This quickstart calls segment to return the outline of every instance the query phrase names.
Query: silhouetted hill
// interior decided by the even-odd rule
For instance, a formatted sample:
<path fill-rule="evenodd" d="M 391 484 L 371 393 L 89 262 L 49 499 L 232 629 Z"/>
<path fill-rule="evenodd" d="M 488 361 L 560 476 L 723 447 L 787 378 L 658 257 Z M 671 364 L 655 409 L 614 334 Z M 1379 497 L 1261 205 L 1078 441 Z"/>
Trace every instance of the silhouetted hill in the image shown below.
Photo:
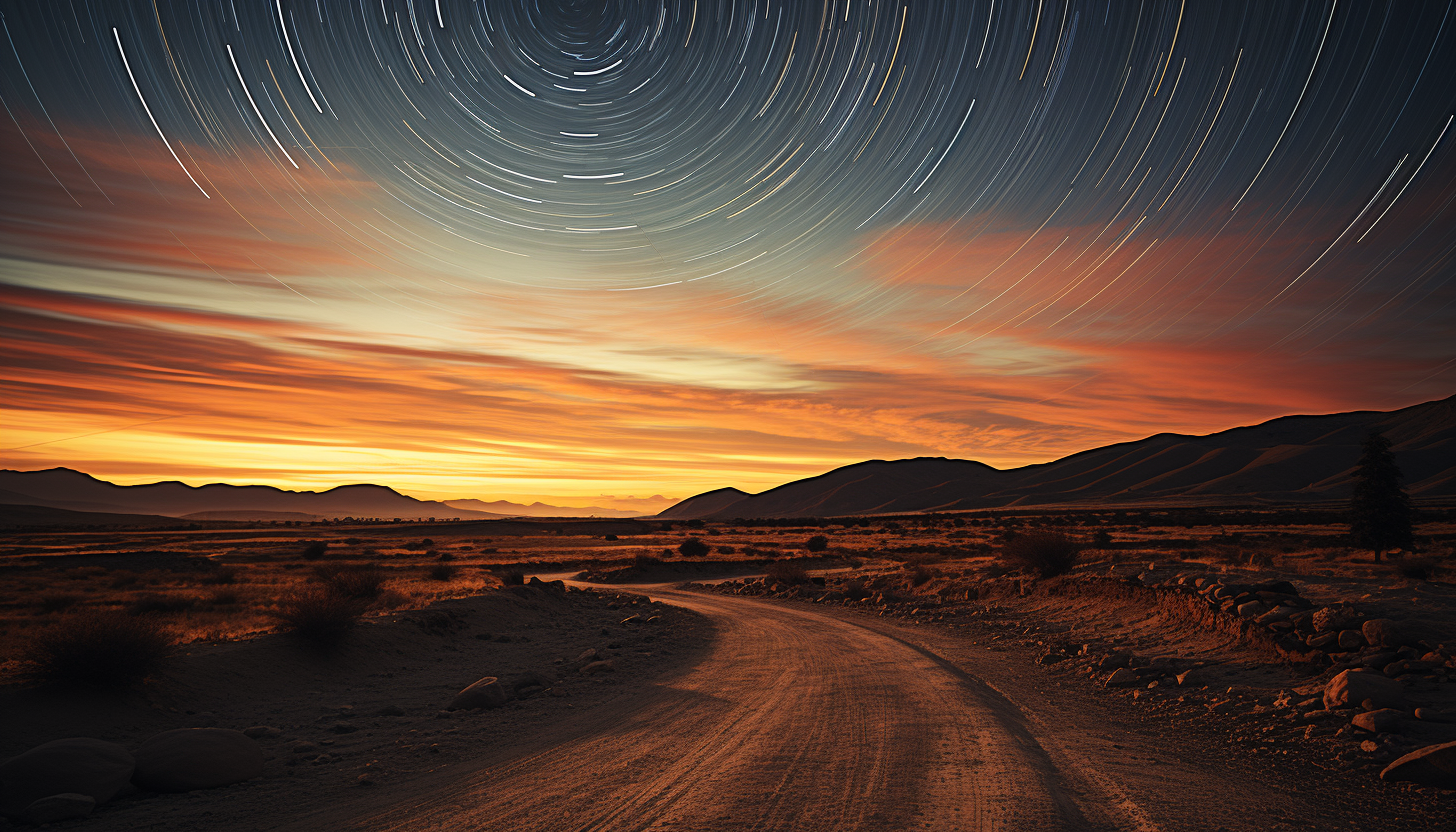
<path fill-rule="evenodd" d="M 731 506 L 752 495 L 736 488 L 728 487 L 700 494 L 678 503 L 655 516 L 666 519 L 690 519 L 725 512 Z"/>
<path fill-rule="evenodd" d="M 488 512 L 503 517 L 580 517 L 627 518 L 644 516 L 642 512 L 596 506 L 580 507 L 567 507 L 545 504 L 538 501 L 528 505 L 516 503 L 504 500 L 486 501 L 475 499 L 444 500 L 446 505 L 456 508 L 474 511 Z"/>
<path fill-rule="evenodd" d="M 116 485 L 64 467 L 38 471 L 0 470 L 0 504 L 20 504 L 89 512 L 124 514 L 147 514 L 181 517 L 207 512 L 249 513 L 268 512 L 287 512 L 324 518 L 365 517 L 413 519 L 491 519 L 500 515 L 454 508 L 439 502 L 417 500 L 383 486 L 362 484 L 341 486 L 321 492 L 283 490 L 269 486 L 217 484 L 190 486 L 177 481 L 131 486 Z"/>
<path fill-rule="evenodd" d="M 978 462 L 937 458 L 862 462 L 717 506 L 705 499 L 729 489 L 720 489 L 690 498 L 657 515 L 666 519 L 818 516 L 960 510 L 998 507 L 1073 504 L 1116 505 L 1154 503 L 1214 505 L 1271 502 L 1343 501 L 1349 498 L 1351 474 L 1364 437 L 1372 428 L 1381 428 L 1391 440 L 1409 492 L 1417 501 L 1456 498 L 1456 396 L 1391 412 L 1365 411 L 1325 415 L 1291 416 L 1204 436 L 1166 434 L 1081 452 L 1053 462 L 1000 471 Z"/>
<path fill-rule="evenodd" d="M 157 528 L 183 525 L 175 518 L 154 515 L 122 514 L 75 511 L 51 507 L 5 503 L 0 505 L 0 528 L 13 529 L 63 527 L 124 528 Z"/>

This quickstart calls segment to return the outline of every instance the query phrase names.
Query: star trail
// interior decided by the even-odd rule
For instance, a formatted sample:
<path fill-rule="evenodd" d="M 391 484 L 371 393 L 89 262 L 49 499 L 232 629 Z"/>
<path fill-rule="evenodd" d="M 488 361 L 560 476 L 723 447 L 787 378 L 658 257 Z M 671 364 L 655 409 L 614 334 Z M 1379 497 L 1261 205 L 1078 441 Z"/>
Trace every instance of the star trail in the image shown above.
<path fill-rule="evenodd" d="M 1393 408 L 1448 395 L 1456 379 L 1456 43 L 1451 2 L 1229 2 L 640 0 L 636 2 L 223 0 L 208 2 L 4 2 L 0 292 L 4 292 L 6 468 L 69 465 L 122 482 L 226 479 L 301 487 L 374 480 L 423 496 L 579 499 L 653 491 L 680 497 L 726 484 L 754 490 L 860 459 L 942 454 L 1016 466 L 1159 431 L 1205 432 L 1297 412 Z"/>

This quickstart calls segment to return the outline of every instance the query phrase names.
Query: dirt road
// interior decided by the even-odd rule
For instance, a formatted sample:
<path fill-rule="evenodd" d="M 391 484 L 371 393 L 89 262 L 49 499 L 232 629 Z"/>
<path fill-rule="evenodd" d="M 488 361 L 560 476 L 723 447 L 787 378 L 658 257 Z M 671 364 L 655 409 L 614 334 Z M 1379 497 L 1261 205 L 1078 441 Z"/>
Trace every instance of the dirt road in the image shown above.
<path fill-rule="evenodd" d="M 1032 668 L 1017 671 L 991 654 L 962 656 L 930 634 L 854 616 L 754 600 L 652 588 L 651 596 L 690 608 L 713 621 L 718 635 L 703 661 L 657 684 L 505 747 L 484 749 L 471 764 L 393 790 L 365 793 L 353 804 L 298 818 L 289 828 L 596 830 L 1007 830 L 1332 828 L 1316 806 L 1297 804 L 1289 789 L 1260 785 L 1183 756 L 1176 742 L 1112 730 L 1098 714 L 1076 707 Z"/>

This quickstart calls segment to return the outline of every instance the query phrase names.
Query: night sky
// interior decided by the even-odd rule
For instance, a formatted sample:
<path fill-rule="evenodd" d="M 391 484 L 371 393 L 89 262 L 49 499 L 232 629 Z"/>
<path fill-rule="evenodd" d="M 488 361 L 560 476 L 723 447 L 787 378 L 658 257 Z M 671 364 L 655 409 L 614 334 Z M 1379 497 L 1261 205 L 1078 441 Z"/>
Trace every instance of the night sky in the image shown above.
<path fill-rule="evenodd" d="M 1011 467 L 1163 431 L 1204 433 L 1293 413 L 1395 408 L 1450 395 L 1456 385 L 1456 18 L 1450 2 L 927 2 L 272 0 L 6 2 L 0 58 L 0 291 L 3 295 L 3 468 L 73 467 L 116 481 L 256 482 L 309 489 L 369 480 L 422 497 L 524 498 L 651 508 L 721 485 L 757 490 L 862 459 L 949 455 Z"/>

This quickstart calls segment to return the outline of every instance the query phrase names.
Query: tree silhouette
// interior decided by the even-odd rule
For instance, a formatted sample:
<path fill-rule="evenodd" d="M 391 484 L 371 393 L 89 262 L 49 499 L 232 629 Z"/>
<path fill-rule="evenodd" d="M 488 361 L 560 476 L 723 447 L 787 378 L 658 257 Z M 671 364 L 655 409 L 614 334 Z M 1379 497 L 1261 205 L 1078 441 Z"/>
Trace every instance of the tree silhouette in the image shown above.
<path fill-rule="evenodd" d="M 1396 464 L 1390 441 L 1378 430 L 1372 430 L 1363 444 L 1362 454 L 1354 472 L 1355 479 L 1351 507 L 1350 531 L 1357 543 L 1372 550 L 1378 562 L 1387 550 L 1408 549 L 1413 545 L 1411 501 L 1401 485 L 1401 474 Z"/>

